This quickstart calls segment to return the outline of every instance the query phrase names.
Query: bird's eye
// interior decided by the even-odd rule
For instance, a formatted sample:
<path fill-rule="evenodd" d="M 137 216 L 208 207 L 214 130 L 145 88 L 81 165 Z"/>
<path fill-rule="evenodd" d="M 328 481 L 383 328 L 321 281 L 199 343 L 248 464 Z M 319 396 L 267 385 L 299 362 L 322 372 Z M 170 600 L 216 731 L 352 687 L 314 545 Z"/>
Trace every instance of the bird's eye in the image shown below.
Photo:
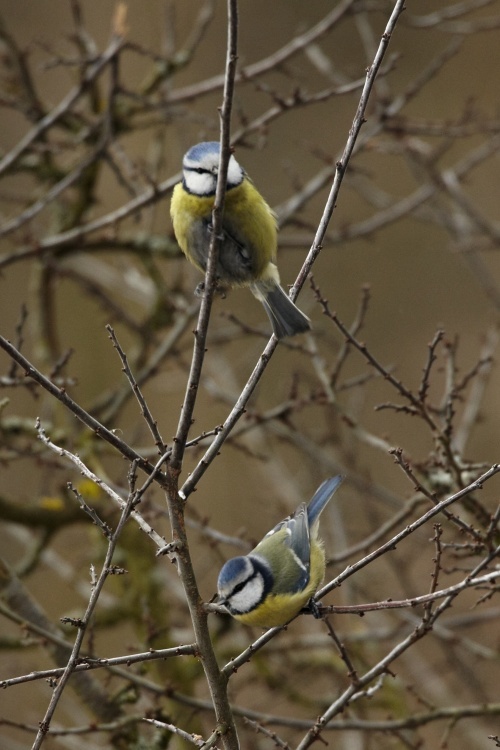
<path fill-rule="evenodd" d="M 194 172 L 195 170 L 196 173 L 201 175 L 202 174 L 206 173 L 206 170 L 200 167 L 196 168 L 195 168 Z"/>

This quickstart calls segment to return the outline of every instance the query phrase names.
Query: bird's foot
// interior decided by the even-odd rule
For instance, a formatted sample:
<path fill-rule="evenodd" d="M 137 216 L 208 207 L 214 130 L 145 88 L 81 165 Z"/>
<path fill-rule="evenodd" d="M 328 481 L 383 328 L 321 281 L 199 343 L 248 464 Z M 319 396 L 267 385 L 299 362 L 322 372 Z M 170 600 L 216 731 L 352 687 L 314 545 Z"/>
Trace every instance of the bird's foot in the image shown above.
<path fill-rule="evenodd" d="M 311 598 L 306 606 L 303 610 L 304 613 L 312 614 L 315 619 L 323 619 L 323 608 L 321 602 L 316 601 L 314 598 Z"/>
<path fill-rule="evenodd" d="M 217 281 L 215 286 L 214 293 L 224 299 L 226 299 L 227 287 L 218 281 Z M 197 298 L 202 298 L 205 293 L 205 282 L 200 282 L 195 289 L 194 294 Z"/>
<path fill-rule="evenodd" d="M 200 282 L 196 287 L 194 291 L 194 295 L 198 298 L 202 298 L 204 295 L 205 288 L 205 284 L 204 282 Z"/>

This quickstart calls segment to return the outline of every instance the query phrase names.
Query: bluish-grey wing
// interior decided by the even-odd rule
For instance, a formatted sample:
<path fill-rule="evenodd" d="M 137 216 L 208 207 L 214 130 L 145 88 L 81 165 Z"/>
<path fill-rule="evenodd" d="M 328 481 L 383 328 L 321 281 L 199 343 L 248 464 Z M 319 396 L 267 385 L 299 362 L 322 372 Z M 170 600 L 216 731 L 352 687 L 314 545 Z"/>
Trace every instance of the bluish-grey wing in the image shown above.
<path fill-rule="evenodd" d="M 306 504 L 302 503 L 297 509 L 294 514 L 277 524 L 264 538 L 258 548 L 264 543 L 263 547 L 267 547 L 269 538 L 273 536 L 281 530 L 280 541 L 292 554 L 293 560 L 288 561 L 296 569 L 295 576 L 295 585 L 288 590 L 298 591 L 305 587 L 309 581 L 310 563 L 310 542 L 308 516 Z"/>
<path fill-rule="evenodd" d="M 234 230 L 234 226 L 225 220 L 223 226 L 221 240 L 219 246 L 219 253 L 217 274 L 223 282 L 237 283 L 247 283 L 254 279 L 255 273 L 255 260 L 253 250 L 248 247 L 243 238 Z M 211 220 L 207 220 L 206 225 L 206 248 L 205 253 L 207 253 L 211 238 L 212 230 Z"/>
<path fill-rule="evenodd" d="M 297 509 L 295 513 L 286 522 L 288 537 L 288 545 L 296 557 L 307 570 L 307 577 L 309 576 L 310 556 L 310 543 L 309 524 L 306 503 L 302 503 Z"/>

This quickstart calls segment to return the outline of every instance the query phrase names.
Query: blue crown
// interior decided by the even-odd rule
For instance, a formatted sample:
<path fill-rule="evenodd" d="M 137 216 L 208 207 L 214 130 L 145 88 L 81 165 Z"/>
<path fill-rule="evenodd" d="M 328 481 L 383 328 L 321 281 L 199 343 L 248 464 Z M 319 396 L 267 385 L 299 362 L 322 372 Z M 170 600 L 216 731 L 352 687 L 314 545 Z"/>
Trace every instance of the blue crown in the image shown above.
<path fill-rule="evenodd" d="M 218 155 L 220 152 L 220 143 L 217 141 L 213 141 L 211 142 L 205 142 L 199 143 L 192 147 L 186 154 L 186 158 L 193 162 L 197 162 L 202 160 L 206 156 L 210 154 Z"/>

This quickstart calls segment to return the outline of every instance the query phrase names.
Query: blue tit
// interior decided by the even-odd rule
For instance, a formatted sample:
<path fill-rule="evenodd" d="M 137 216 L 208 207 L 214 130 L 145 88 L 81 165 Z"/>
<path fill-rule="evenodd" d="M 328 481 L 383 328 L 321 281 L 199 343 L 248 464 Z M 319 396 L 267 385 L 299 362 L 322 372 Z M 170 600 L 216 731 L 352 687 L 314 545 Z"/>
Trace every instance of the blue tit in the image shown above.
<path fill-rule="evenodd" d="M 276 263 L 277 243 L 277 229 L 276 218 L 271 209 L 257 190 L 235 158 L 231 155 L 228 167 L 226 192 L 223 219 L 223 231 L 219 246 L 219 255 L 216 273 L 219 288 L 248 286 L 258 300 L 263 304 L 277 338 L 294 335 L 310 328 L 310 321 L 294 304 L 282 288 Z M 205 272 L 212 231 L 212 212 L 214 205 L 219 162 L 220 142 L 202 142 L 192 147 L 185 155 L 183 161 L 183 180 L 174 187 L 171 203 L 171 214 L 175 235 L 179 245 L 186 256 L 196 267 Z"/>
<path fill-rule="evenodd" d="M 223 604 L 232 616 L 242 623 L 267 628 L 284 625 L 308 604 L 325 576 L 325 555 L 323 545 L 318 536 L 319 516 L 343 480 L 343 476 L 339 475 L 323 481 L 307 507 L 303 502 L 293 514 L 276 525 L 248 555 L 232 558 L 223 565 L 218 578 L 218 603 Z"/>

